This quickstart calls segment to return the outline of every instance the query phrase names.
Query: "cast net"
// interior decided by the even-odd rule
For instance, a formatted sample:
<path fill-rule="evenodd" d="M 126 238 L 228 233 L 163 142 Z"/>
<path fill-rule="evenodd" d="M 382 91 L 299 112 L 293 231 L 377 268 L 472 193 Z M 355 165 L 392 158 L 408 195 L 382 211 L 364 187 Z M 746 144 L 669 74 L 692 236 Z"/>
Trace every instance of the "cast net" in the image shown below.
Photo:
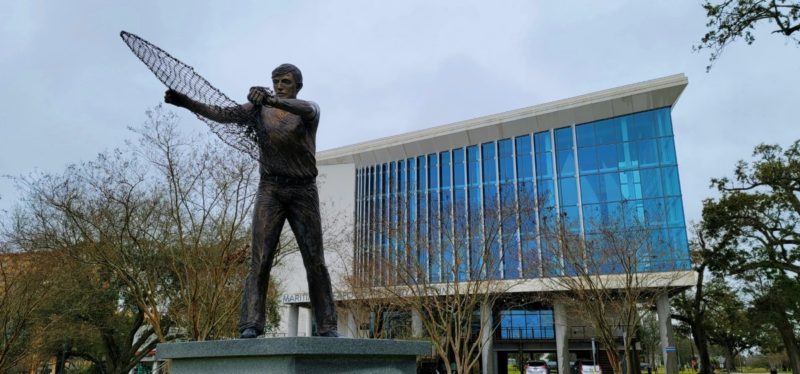
<path fill-rule="evenodd" d="M 131 50 L 155 75 L 158 79 L 168 87 L 200 103 L 217 108 L 225 113 L 225 117 L 237 119 L 235 123 L 222 123 L 200 115 L 196 116 L 207 124 L 211 130 L 215 134 L 225 143 L 249 155 L 259 161 L 259 155 L 256 112 L 243 110 L 238 104 L 214 87 L 205 79 L 194 71 L 192 67 L 185 64 L 158 47 L 141 38 L 136 35 L 123 31 L 119 34 Z"/>

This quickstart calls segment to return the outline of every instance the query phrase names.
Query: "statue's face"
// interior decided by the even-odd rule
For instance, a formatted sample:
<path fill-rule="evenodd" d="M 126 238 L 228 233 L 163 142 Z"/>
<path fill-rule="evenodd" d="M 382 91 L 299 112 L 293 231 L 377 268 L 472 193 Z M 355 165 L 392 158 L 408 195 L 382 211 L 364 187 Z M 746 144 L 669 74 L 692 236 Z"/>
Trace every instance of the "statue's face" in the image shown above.
<path fill-rule="evenodd" d="M 285 74 L 276 76 L 272 76 L 273 88 L 277 97 L 282 98 L 288 99 L 292 99 L 296 98 L 298 90 L 294 77 L 290 72 Z"/>

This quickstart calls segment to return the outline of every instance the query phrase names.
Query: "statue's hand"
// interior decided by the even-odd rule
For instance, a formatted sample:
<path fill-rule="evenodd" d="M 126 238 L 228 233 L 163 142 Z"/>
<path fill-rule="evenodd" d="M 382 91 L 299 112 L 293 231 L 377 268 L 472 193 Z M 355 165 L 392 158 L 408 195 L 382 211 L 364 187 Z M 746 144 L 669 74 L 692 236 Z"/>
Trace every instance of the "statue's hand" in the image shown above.
<path fill-rule="evenodd" d="M 250 102 L 256 105 L 270 105 L 274 104 L 275 97 L 271 90 L 268 88 L 256 86 L 257 87 L 251 87 L 247 98 L 249 102 Z"/>
<path fill-rule="evenodd" d="M 164 100 L 166 103 L 181 107 L 185 106 L 188 101 L 188 97 L 187 96 L 172 89 L 168 89 L 165 93 Z"/>

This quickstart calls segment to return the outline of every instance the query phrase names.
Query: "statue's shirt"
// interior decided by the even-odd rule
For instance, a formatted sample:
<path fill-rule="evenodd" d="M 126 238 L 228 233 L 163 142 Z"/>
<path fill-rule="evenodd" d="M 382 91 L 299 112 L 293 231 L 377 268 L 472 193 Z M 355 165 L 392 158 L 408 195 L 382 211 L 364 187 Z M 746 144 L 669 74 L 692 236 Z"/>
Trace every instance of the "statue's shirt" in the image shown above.
<path fill-rule="evenodd" d="M 261 151 L 261 174 L 297 178 L 313 178 L 317 176 L 317 171 L 315 155 L 315 143 L 316 133 L 319 121 L 319 108 L 314 102 L 309 102 L 313 108 L 313 113 L 306 118 L 276 108 L 264 106 L 261 113 L 261 122 L 255 126 L 263 126 L 266 135 L 259 139 L 259 144 Z"/>

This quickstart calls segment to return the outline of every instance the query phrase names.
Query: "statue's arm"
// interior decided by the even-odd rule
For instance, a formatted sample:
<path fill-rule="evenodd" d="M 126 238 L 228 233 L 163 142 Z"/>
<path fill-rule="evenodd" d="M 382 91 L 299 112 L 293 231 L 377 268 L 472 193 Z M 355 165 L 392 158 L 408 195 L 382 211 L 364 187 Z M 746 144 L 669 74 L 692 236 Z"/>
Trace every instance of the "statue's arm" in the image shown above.
<path fill-rule="evenodd" d="M 293 114 L 301 116 L 305 120 L 310 120 L 318 116 L 319 108 L 314 102 L 298 99 L 284 99 L 276 97 L 272 97 L 266 100 L 266 104 L 273 107 L 284 110 Z"/>
<path fill-rule="evenodd" d="M 319 107 L 314 102 L 297 99 L 288 99 L 280 98 L 272 94 L 271 90 L 261 87 L 252 87 L 248 95 L 248 101 L 251 103 L 258 103 L 280 109 L 299 116 L 305 121 L 312 121 L 318 118 L 319 114 Z"/>
<path fill-rule="evenodd" d="M 196 114 L 220 123 L 244 123 L 248 122 L 249 114 L 254 110 L 254 106 L 251 102 L 240 105 L 225 107 L 204 104 L 194 100 L 185 95 L 171 89 L 165 92 L 165 102 L 177 106 L 185 108 Z"/>

